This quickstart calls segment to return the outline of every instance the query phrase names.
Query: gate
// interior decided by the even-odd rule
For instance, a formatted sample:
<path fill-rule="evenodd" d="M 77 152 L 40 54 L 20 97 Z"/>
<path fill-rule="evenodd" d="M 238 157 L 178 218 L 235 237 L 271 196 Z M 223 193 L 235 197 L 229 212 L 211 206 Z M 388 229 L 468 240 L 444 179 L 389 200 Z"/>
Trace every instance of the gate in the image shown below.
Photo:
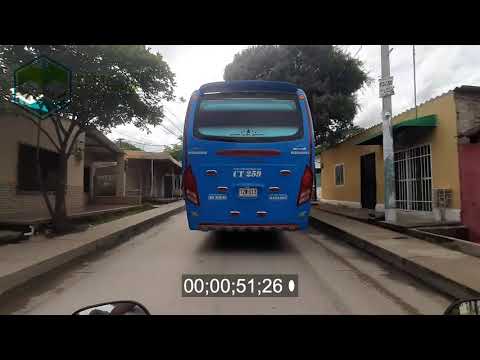
<path fill-rule="evenodd" d="M 432 179 L 431 156 L 431 147 L 429 144 L 409 148 L 401 151 L 395 152 L 394 157 L 395 173 L 396 195 L 396 205 L 398 209 L 417 211 L 432 211 Z"/>

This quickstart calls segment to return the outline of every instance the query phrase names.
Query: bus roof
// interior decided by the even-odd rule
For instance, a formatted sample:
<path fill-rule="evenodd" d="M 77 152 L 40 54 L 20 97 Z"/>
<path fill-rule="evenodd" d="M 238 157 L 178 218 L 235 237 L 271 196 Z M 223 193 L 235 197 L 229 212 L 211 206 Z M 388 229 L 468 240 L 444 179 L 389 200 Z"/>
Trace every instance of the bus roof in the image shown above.
<path fill-rule="evenodd" d="M 207 93 L 242 92 L 250 92 L 254 91 L 263 92 L 274 92 L 295 93 L 299 90 L 297 86 L 288 82 L 256 80 L 237 80 L 233 81 L 228 81 L 208 83 L 201 86 L 199 90 L 200 95 L 203 95 Z"/>

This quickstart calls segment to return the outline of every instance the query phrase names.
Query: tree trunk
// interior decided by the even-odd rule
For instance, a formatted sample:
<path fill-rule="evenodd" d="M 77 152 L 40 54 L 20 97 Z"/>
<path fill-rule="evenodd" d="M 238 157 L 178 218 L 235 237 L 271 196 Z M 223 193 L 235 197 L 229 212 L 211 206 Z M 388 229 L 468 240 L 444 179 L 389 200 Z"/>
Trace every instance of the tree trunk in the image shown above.
<path fill-rule="evenodd" d="M 70 231 L 72 227 L 67 218 L 66 209 L 66 184 L 67 180 L 68 160 L 68 155 L 60 152 L 58 177 L 57 180 L 55 198 L 55 208 L 54 212 L 53 223 L 54 229 L 56 233 L 64 233 Z"/>
<path fill-rule="evenodd" d="M 37 161 L 36 166 L 38 181 L 40 188 L 41 195 L 43 196 L 45 204 L 46 204 L 48 211 L 51 217 L 53 218 L 54 212 L 52 206 L 48 197 L 48 193 L 45 187 L 45 185 L 43 181 L 42 172 L 41 166 L 38 154 L 39 150 L 38 146 L 37 148 Z"/>
<path fill-rule="evenodd" d="M 44 183 L 43 178 L 40 159 L 40 134 L 41 124 L 39 119 L 38 121 L 37 143 L 36 146 L 36 167 L 38 182 L 40 190 L 40 191 L 43 197 L 49 213 L 53 219 L 54 211 L 48 197 L 48 195 L 47 190 Z"/>

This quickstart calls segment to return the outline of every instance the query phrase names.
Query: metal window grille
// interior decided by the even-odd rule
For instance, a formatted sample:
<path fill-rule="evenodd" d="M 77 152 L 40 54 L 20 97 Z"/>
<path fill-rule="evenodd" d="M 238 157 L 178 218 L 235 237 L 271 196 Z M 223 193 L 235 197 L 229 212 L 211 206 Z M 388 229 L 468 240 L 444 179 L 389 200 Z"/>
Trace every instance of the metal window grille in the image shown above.
<path fill-rule="evenodd" d="M 394 156 L 395 172 L 396 196 L 396 205 L 399 209 L 415 211 L 432 211 L 432 179 L 431 156 L 431 149 L 430 145 L 421 145 L 404 150 L 395 152 Z"/>
<path fill-rule="evenodd" d="M 340 165 L 335 165 L 335 185 L 340 186 L 340 185 L 344 185 L 344 168 L 343 164 L 338 164 Z"/>

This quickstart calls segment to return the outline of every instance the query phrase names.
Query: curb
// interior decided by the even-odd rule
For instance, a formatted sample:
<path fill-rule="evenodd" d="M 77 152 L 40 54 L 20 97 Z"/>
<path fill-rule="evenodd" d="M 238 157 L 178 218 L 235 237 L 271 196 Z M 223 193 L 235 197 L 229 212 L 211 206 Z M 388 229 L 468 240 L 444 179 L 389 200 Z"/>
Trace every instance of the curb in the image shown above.
<path fill-rule="evenodd" d="M 94 241 L 66 251 L 44 261 L 32 265 L 15 272 L 0 277 L 0 296 L 13 289 L 39 276 L 43 275 L 85 255 L 91 254 L 97 251 L 104 251 L 130 239 L 130 238 L 143 232 L 171 216 L 181 212 L 185 209 L 185 204 L 139 223 L 133 225 L 105 236 Z"/>
<path fill-rule="evenodd" d="M 335 215 L 345 217 L 349 219 L 376 226 L 389 230 L 407 235 L 411 237 L 427 241 L 433 244 L 435 244 L 451 250 L 459 251 L 472 256 L 480 257 L 480 244 L 478 247 L 470 242 L 455 238 L 426 232 L 423 230 L 437 225 L 421 225 L 413 227 L 405 227 L 393 224 L 391 224 L 375 219 L 364 219 L 345 214 L 341 214 L 337 212 L 326 209 L 318 209 L 320 210 Z M 459 223 L 453 222 L 441 224 L 440 226 L 455 226 Z"/>
<path fill-rule="evenodd" d="M 333 210 L 317 207 L 318 210 L 330 213 L 336 215 L 341 216 L 354 220 L 362 222 L 371 224 L 376 222 L 379 220 L 374 220 L 378 218 L 371 219 L 363 218 L 361 218 L 357 217 L 352 215 L 346 214 L 341 213 L 333 211 Z"/>
<path fill-rule="evenodd" d="M 447 295 L 459 299 L 464 298 L 479 297 L 480 293 L 475 290 L 465 286 L 446 277 L 439 273 L 433 271 L 408 259 L 402 257 L 385 249 L 353 235 L 348 232 L 322 221 L 310 215 L 309 219 L 310 225 L 315 228 L 329 233 L 333 235 L 341 236 L 343 240 L 355 247 L 365 251 L 370 254 L 396 268 L 407 273 L 418 280 Z"/>

